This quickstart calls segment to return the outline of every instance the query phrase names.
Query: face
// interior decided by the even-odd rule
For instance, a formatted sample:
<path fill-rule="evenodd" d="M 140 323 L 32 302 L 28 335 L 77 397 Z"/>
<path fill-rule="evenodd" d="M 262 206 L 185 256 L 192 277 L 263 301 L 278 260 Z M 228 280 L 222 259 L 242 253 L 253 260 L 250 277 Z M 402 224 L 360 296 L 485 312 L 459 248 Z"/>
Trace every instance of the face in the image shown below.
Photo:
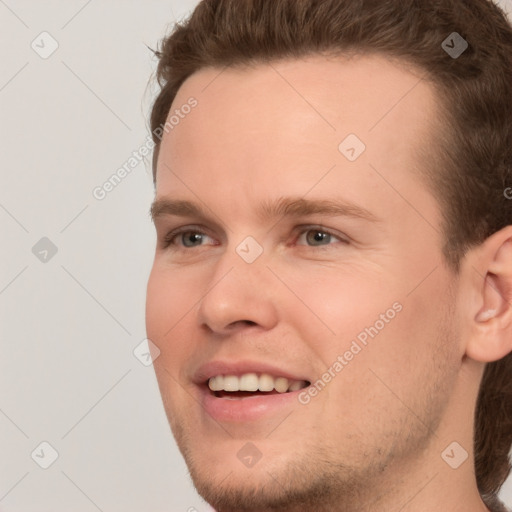
<path fill-rule="evenodd" d="M 379 56 L 344 60 L 317 56 L 306 59 L 282 61 L 249 69 L 204 69 L 191 76 L 181 87 L 171 109 L 171 114 L 194 96 L 198 104 L 163 136 L 158 163 L 154 215 L 158 243 L 147 291 L 147 335 L 162 352 L 153 363 L 169 422 L 199 492 L 218 510 L 294 510 L 297 504 L 315 503 L 318 509 L 342 498 L 344 504 L 359 500 L 370 484 L 384 488 L 387 475 L 410 471 L 421 458 L 441 420 L 462 354 L 456 335 L 450 293 L 455 278 L 443 261 L 440 208 L 421 178 L 423 164 L 416 154 L 432 141 L 437 104 L 432 88 L 417 75 Z"/>

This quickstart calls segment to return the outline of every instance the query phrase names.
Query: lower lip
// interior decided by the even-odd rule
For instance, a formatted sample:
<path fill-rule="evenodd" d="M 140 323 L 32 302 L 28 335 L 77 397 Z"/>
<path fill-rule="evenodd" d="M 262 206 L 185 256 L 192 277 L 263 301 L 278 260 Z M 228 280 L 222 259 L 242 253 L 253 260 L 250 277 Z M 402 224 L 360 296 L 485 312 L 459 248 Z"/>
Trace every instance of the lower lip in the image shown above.
<path fill-rule="evenodd" d="M 215 396 L 209 389 L 207 385 L 201 386 L 202 395 L 202 404 L 206 413 L 216 421 L 242 423 L 247 422 L 252 422 L 283 410 L 283 408 L 291 406 L 293 404 L 299 404 L 298 395 L 302 390 L 278 394 L 246 397 L 236 399 L 220 398 Z"/>

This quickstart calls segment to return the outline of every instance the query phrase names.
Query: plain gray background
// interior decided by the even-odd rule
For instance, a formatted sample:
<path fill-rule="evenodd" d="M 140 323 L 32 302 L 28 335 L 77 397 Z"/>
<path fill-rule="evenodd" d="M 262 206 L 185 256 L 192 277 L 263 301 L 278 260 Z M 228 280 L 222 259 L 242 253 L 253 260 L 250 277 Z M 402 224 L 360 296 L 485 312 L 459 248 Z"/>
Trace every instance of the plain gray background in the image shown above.
<path fill-rule="evenodd" d="M 152 367 L 146 366 L 132 353 L 146 337 L 144 315 L 146 284 L 152 262 L 155 234 L 147 212 L 153 195 L 149 157 L 138 165 L 101 201 L 92 194 L 145 143 L 148 133 L 148 111 L 155 92 L 147 84 L 157 64 L 145 44 L 153 48 L 175 22 L 188 14 L 198 1 L 69 0 L 65 1 L 0 0 L 1 53 L 0 90 L 2 163 L 0 197 L 1 262 L 0 273 L 0 509 L 4 512 L 117 512 L 209 510 L 208 506 L 196 495 L 167 424 Z M 512 503 L 512 479 L 501 494 L 508 503 Z M 52 461 L 52 449 L 40 443 L 48 442 L 59 456 L 47 470 L 39 467 Z M 512 11 L 512 1 L 503 2 L 507 11 Z"/>

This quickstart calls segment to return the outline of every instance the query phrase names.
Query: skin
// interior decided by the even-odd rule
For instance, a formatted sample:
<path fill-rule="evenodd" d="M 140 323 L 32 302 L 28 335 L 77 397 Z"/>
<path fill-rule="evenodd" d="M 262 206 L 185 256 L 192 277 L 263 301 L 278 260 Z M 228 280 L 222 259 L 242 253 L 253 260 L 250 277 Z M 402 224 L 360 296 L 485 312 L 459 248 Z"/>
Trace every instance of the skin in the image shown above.
<path fill-rule="evenodd" d="M 199 105 L 163 138 L 158 162 L 155 199 L 189 200 L 208 209 L 209 218 L 156 215 L 157 247 L 147 290 L 146 333 L 162 353 L 153 363 L 169 422 L 199 493 L 219 511 L 426 511 L 487 511 L 477 491 L 473 466 L 472 427 L 476 397 L 485 362 L 499 359 L 510 352 L 512 271 L 511 226 L 499 232 L 466 255 L 456 276 L 442 257 L 441 209 L 421 177 L 422 164 L 417 152 L 434 143 L 437 100 L 430 84 L 420 79 L 421 73 L 379 56 L 330 59 L 320 55 L 299 60 L 287 60 L 241 69 L 203 69 L 191 76 L 179 90 L 170 112 L 194 96 Z M 217 422 L 204 411 L 193 375 L 200 365 L 213 359 L 263 361 L 316 380 L 351 346 L 351 341 L 397 302 L 403 309 L 306 405 L 296 402 L 255 422 Z M 267 219 L 258 215 L 260 204 L 283 197 L 342 200 L 368 210 L 378 221 L 315 214 Z M 352 163 L 337 148 L 350 132 L 365 143 L 367 149 Z M 187 226 L 204 236 L 191 248 L 178 236 L 170 247 L 164 249 L 164 238 L 174 229 Z M 264 249 L 260 257 L 248 265 L 235 249 L 249 235 Z M 454 440 L 468 453 L 468 459 L 454 470 L 440 456 Z M 247 469 L 235 455 L 250 440 L 263 455 L 256 465 Z M 334 235 L 319 243 L 312 238 L 318 225 Z M 488 309 L 496 311 L 490 319 L 481 315 Z"/>

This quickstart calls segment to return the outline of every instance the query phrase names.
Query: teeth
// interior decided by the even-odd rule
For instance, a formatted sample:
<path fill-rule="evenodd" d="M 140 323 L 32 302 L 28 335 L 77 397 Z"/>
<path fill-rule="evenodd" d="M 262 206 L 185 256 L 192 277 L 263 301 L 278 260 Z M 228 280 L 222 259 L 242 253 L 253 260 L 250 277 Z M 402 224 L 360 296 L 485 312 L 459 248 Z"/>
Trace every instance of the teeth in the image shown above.
<path fill-rule="evenodd" d="M 210 378 L 209 381 L 209 386 L 212 391 L 219 391 L 223 389 L 223 380 L 224 380 L 223 376 L 215 376 L 217 377 Z"/>
<path fill-rule="evenodd" d="M 235 392 L 240 390 L 239 383 L 239 378 L 235 376 L 225 376 L 224 378 L 223 389 L 230 392 Z"/>
<path fill-rule="evenodd" d="M 239 379 L 239 390 L 249 391 L 253 392 L 259 390 L 259 378 L 255 373 L 243 374 Z"/>
<path fill-rule="evenodd" d="M 259 390 L 268 392 L 273 390 L 274 388 L 274 379 L 271 375 L 267 374 L 262 374 L 259 378 Z"/>
<path fill-rule="evenodd" d="M 281 377 L 276 379 L 275 378 L 274 388 L 280 393 L 284 393 L 288 390 L 289 382 L 287 378 L 283 378 Z"/>
<path fill-rule="evenodd" d="M 306 381 L 291 381 L 283 377 L 274 377 L 268 374 L 262 374 L 258 377 L 257 373 L 248 373 L 240 376 L 226 375 L 227 376 L 220 375 L 210 378 L 208 383 L 209 387 L 212 391 L 227 391 L 229 392 L 244 391 L 252 392 L 259 391 L 269 392 L 275 389 L 279 393 L 284 393 L 290 391 L 296 391 L 301 389 L 307 385 Z"/>
<path fill-rule="evenodd" d="M 303 388 L 303 381 L 293 381 L 289 387 L 289 391 L 297 391 Z"/>

